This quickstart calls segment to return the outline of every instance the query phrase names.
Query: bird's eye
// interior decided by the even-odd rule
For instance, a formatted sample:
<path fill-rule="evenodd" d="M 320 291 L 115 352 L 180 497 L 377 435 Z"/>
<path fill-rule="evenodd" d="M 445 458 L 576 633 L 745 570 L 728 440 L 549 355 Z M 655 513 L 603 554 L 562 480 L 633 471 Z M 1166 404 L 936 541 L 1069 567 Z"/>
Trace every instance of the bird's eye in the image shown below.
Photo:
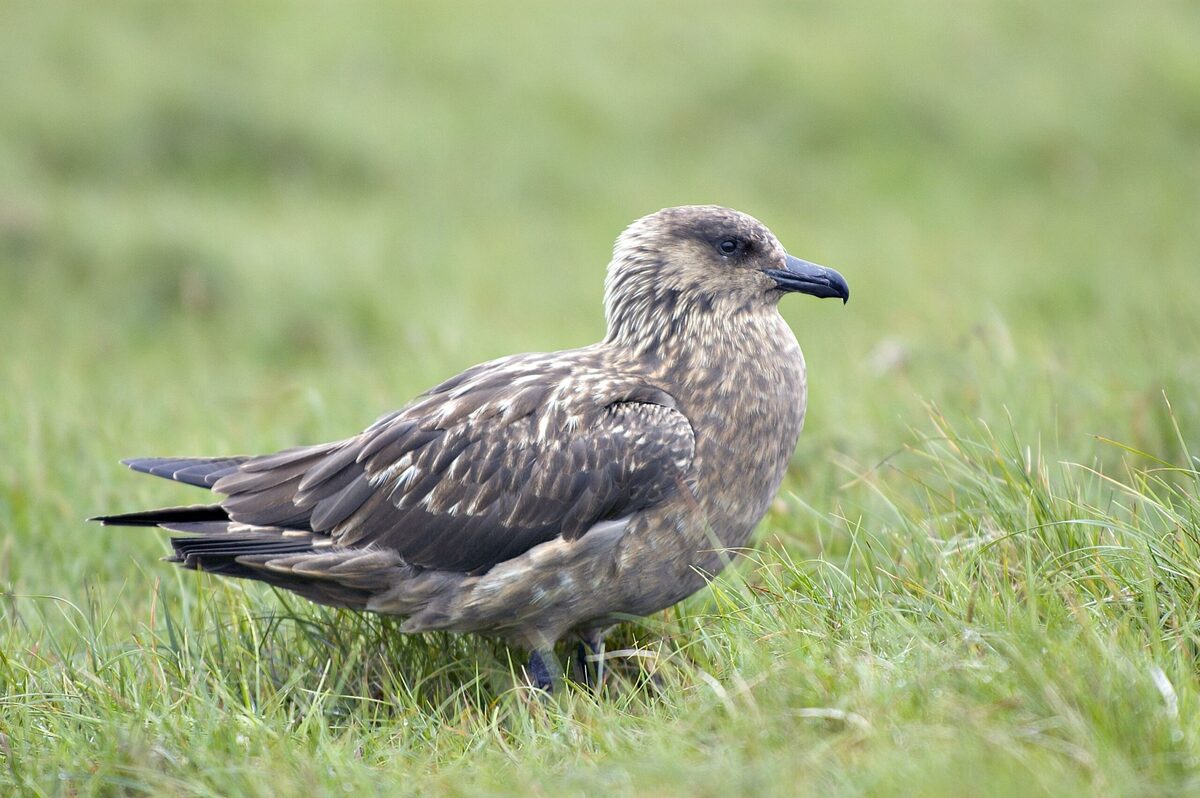
<path fill-rule="evenodd" d="M 721 254 L 727 256 L 732 255 L 741 250 L 742 242 L 733 237 L 725 237 L 720 240 L 717 245 L 717 249 Z"/>

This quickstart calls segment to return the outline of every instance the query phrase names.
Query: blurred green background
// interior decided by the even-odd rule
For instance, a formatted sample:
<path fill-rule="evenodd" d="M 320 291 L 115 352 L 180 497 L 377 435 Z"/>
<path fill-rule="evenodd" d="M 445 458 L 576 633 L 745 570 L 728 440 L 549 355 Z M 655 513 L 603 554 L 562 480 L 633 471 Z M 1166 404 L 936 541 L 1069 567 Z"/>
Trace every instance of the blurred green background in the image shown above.
<path fill-rule="evenodd" d="M 70 4 L 7 3 L 0 39 L 0 283 L 3 485 L 9 537 L 23 553 L 6 561 L 8 583 L 26 592 L 124 577 L 68 553 L 143 550 L 147 542 L 79 526 L 82 516 L 179 493 L 115 471 L 117 457 L 143 454 L 251 452 L 350 434 L 428 385 L 470 364 L 506 353 L 580 346 L 602 336 L 601 284 L 613 237 L 632 219 L 670 204 L 723 203 L 761 217 L 795 254 L 842 270 L 855 290 L 850 307 L 790 300 L 784 306 L 811 363 L 812 411 L 800 459 L 837 447 L 868 463 L 895 449 L 929 400 L 998 421 L 1007 406 L 1025 430 L 1055 437 L 1076 455 L 1096 432 L 1154 449 L 1160 390 L 1166 388 L 1195 429 L 1200 381 L 1200 69 L 1196 9 L 1113 4 L 1074 10 L 1031 4 L 982 5 L 953 11 L 938 4 L 753 5 L 736 12 L 723 4 L 465 5 L 120 4 L 91 10 Z"/>
<path fill-rule="evenodd" d="M 1051 461 L 1114 462 L 1120 453 L 1094 437 L 1109 437 L 1174 460 L 1184 442 L 1200 447 L 1200 17 L 1195 4 L 889 3 L 512 4 L 12 3 L 0 9 L 0 586 L 10 594 L 91 599 L 114 614 L 112 640 L 143 622 L 154 579 L 168 579 L 168 598 L 197 589 L 151 561 L 164 549 L 155 535 L 84 525 L 86 515 L 200 497 L 118 468 L 122 455 L 251 453 L 349 435 L 429 385 L 479 361 L 513 352 L 582 346 L 603 335 L 601 285 L 613 238 L 633 219 L 668 205 L 717 202 L 749 212 L 768 224 L 793 254 L 840 269 L 854 289 L 849 306 L 790 299 L 782 306 L 810 361 L 810 415 L 783 502 L 767 523 L 767 539 L 809 557 L 847 542 L 815 540 L 810 522 L 786 520 L 798 502 L 829 514 L 859 501 L 840 488 L 927 430 L 928 406 L 1018 434 Z M 1162 393 L 1172 401 L 1183 438 L 1174 433 Z"/>

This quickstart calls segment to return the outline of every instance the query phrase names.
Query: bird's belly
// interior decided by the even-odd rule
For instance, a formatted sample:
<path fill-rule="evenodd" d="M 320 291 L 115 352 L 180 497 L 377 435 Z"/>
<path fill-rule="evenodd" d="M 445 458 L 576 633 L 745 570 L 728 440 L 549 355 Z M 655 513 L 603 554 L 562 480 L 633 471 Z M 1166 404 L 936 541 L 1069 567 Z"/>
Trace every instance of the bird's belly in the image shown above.
<path fill-rule="evenodd" d="M 581 623 L 622 609 L 623 593 L 615 577 L 616 552 L 633 519 L 624 518 L 597 523 L 576 541 L 557 538 L 534 547 L 519 556 L 498 565 L 482 575 L 469 577 L 451 589 L 421 597 L 421 607 L 404 623 L 404 631 L 447 630 L 495 633 L 523 646 L 536 648 L 556 639 Z M 413 586 L 401 585 L 394 599 L 407 600 L 402 594 Z"/>

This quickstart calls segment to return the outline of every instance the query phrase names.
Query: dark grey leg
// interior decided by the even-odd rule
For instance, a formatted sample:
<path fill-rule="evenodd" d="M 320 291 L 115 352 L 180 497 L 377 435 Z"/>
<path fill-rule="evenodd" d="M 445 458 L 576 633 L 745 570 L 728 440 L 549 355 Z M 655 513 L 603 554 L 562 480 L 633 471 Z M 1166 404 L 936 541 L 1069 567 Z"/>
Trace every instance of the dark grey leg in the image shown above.
<path fill-rule="evenodd" d="M 603 648 L 604 632 L 602 628 L 582 630 L 579 634 L 580 640 L 576 649 L 576 657 L 583 684 L 595 691 L 603 682 L 604 674 Z M 589 662 L 589 656 L 594 657 L 593 661 Z"/>
<path fill-rule="evenodd" d="M 527 675 L 532 685 L 548 693 L 553 692 L 554 684 L 554 673 L 548 665 L 539 650 L 534 650 L 531 654 L 526 670 Z"/>

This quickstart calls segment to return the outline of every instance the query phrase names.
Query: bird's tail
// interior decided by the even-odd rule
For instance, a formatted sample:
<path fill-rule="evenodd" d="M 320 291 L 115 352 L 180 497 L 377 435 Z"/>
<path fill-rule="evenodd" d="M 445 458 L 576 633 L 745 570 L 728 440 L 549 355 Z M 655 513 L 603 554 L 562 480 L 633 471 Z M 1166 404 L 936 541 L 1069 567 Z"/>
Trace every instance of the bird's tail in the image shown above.
<path fill-rule="evenodd" d="M 115 526 L 152 527 L 209 522 L 228 522 L 230 518 L 228 512 L 219 505 L 191 505 L 189 506 L 171 507 L 120 514 L 98 516 L 87 519 L 106 525 Z"/>
<path fill-rule="evenodd" d="M 113 526 L 156 527 L 183 534 L 170 539 L 172 553 L 165 559 L 184 568 L 261 582 L 294 592 L 315 602 L 334 606 L 366 609 L 373 596 L 384 593 L 396 582 L 411 577 L 415 572 L 393 552 L 336 547 L 327 536 L 301 530 L 233 523 L 225 509 L 218 505 L 193 505 L 95 517 L 90 520 Z"/>
<path fill-rule="evenodd" d="M 238 471 L 238 467 L 250 459 L 246 456 L 227 457 L 150 457 L 125 459 L 120 462 L 132 470 L 199 487 L 211 489 L 218 479 Z"/>

